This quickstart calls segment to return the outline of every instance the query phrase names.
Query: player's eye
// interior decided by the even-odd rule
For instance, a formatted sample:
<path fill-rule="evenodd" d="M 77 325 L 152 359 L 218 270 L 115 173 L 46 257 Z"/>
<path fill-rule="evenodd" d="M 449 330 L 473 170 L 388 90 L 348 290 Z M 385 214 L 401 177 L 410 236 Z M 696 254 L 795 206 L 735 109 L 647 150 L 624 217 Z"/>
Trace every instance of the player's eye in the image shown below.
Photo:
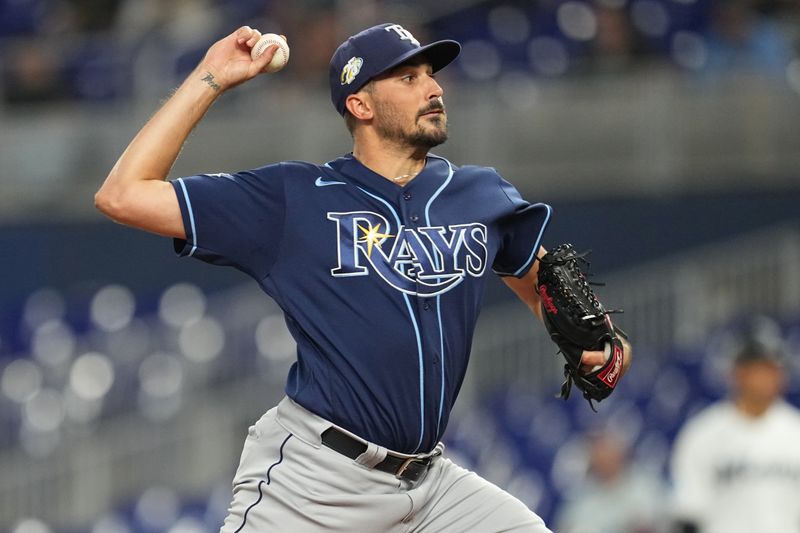
<path fill-rule="evenodd" d="M 415 76 L 411 74 L 407 75 L 406 75 L 401 78 L 403 81 L 410 82 L 414 80 L 415 78 Z"/>

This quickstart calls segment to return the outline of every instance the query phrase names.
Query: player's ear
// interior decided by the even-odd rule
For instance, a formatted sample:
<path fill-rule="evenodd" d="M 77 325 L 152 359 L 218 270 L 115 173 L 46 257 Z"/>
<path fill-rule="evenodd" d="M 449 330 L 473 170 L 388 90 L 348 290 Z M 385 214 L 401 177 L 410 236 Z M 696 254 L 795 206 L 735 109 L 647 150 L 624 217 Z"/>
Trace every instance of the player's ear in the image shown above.
<path fill-rule="evenodd" d="M 373 105 L 367 92 L 360 91 L 348 96 L 345 103 L 347 109 L 353 117 L 359 120 L 370 120 L 374 117 Z"/>

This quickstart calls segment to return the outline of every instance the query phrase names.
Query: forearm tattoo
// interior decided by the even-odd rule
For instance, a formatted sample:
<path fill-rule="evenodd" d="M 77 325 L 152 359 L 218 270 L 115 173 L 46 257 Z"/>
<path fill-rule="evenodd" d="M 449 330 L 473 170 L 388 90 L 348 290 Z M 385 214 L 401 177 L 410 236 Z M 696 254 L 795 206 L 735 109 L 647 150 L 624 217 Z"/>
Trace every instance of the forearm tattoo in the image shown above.
<path fill-rule="evenodd" d="M 214 76 L 209 71 L 203 79 L 202 77 L 202 81 L 206 82 L 214 91 L 218 91 L 221 89 L 220 85 L 215 82 L 214 80 Z"/>

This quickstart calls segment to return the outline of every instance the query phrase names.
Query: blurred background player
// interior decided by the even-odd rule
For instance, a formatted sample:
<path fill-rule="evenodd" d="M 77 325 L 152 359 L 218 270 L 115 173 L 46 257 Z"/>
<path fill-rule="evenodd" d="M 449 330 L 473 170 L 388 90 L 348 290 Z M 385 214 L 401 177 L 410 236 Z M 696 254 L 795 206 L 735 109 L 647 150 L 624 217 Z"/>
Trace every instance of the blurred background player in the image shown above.
<path fill-rule="evenodd" d="M 719 75 L 724 72 L 743 70 L 749 74 L 778 78 L 785 75 L 787 67 L 793 58 L 792 43 L 773 20 L 754 9 L 752 0 L 714 0 L 712 4 L 713 8 L 713 22 L 707 33 L 708 45 L 708 55 L 707 64 L 704 70 L 709 74 Z"/>
<path fill-rule="evenodd" d="M 691 418 L 676 439 L 672 461 L 672 474 L 674 485 L 676 533 L 794 533 L 800 530 L 800 411 L 783 400 L 782 395 L 786 385 L 785 365 L 786 357 L 774 340 L 764 335 L 748 333 L 733 358 L 729 398 L 714 404 Z"/>
<path fill-rule="evenodd" d="M 575 482 L 572 489 L 565 494 L 565 500 L 556 518 L 554 532 L 559 533 L 651 533 L 666 532 L 664 502 L 667 489 L 657 473 L 643 469 L 631 460 L 629 443 L 610 430 L 600 430 L 587 433 L 586 440 L 587 469 L 585 477 Z"/>

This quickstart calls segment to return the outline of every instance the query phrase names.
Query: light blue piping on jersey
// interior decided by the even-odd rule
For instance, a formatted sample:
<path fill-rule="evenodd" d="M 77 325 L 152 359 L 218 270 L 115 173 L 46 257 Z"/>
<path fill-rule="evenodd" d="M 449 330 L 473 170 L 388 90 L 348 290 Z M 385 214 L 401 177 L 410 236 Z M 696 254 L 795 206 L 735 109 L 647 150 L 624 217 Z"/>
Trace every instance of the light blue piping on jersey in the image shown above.
<path fill-rule="evenodd" d="M 535 244 L 531 253 L 531 254 L 527 260 L 516 272 L 512 273 L 493 271 L 497 274 L 502 275 L 512 275 L 516 277 L 518 276 L 530 265 L 539 249 L 542 237 L 551 216 L 552 209 L 548 204 L 538 203 L 532 206 L 537 206 L 542 205 L 546 208 L 547 212 L 545 219 L 542 225 Z"/>
<path fill-rule="evenodd" d="M 186 186 L 182 178 L 178 178 L 177 182 L 178 181 L 182 189 L 185 200 L 189 214 L 192 236 L 192 248 L 188 256 L 191 257 L 197 249 L 197 237 L 194 218 L 193 211 L 191 203 Z"/>
<path fill-rule="evenodd" d="M 441 373 L 440 399 L 436 433 L 438 436 L 443 408 L 445 386 L 445 356 L 443 330 L 443 325 L 441 315 L 441 306 L 440 301 L 441 295 L 436 295 L 437 313 L 440 341 Z M 448 177 L 440 187 L 431 197 L 427 203 L 425 209 L 425 213 L 426 225 L 431 226 L 429 211 L 432 203 L 446 187 L 452 179 L 454 171 L 450 162 L 443 158 L 438 158 L 443 160 L 448 165 L 449 171 Z M 438 256 L 434 253 L 434 262 L 437 269 L 439 268 L 438 261 Z M 437 278 L 437 283 L 440 279 L 441 278 Z"/>
<path fill-rule="evenodd" d="M 418 443 L 415 449 L 418 450 L 423 440 L 424 434 L 424 378 L 423 355 L 420 331 L 407 294 L 403 293 L 403 297 L 405 301 L 415 332 L 418 352 L 420 389 L 420 435 Z M 397 224 L 398 230 L 401 226 L 400 218 L 394 208 L 386 200 L 367 191 L 359 186 L 357 186 L 358 189 L 387 206 L 394 216 Z"/>

